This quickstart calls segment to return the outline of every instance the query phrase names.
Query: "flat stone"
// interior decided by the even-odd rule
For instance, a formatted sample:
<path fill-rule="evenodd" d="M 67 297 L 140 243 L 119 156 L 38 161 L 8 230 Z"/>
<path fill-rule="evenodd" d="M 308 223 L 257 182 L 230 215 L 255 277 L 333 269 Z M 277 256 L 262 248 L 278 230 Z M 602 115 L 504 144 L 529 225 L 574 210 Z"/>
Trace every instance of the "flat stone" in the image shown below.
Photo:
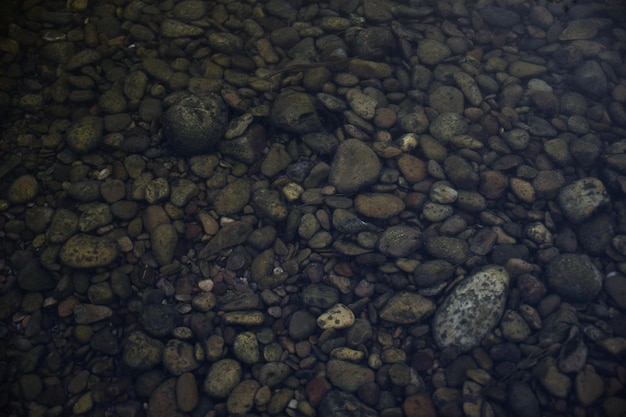
<path fill-rule="evenodd" d="M 196 378 L 191 372 L 186 372 L 179 376 L 176 381 L 176 402 L 179 409 L 184 412 L 188 413 L 194 410 L 197 406 L 199 402 L 199 393 Z"/>
<path fill-rule="evenodd" d="M 60 261 L 67 266 L 78 269 L 83 268 L 92 268 L 109 265 L 114 261 L 118 253 L 118 248 L 117 243 L 106 238 L 83 234 L 78 234 L 71 237 L 61 248 L 59 255 Z"/>
<path fill-rule="evenodd" d="M 320 315 L 317 319 L 317 325 L 323 329 L 340 329 L 349 327 L 355 322 L 355 314 L 346 306 L 344 304 L 338 303 Z"/>
<path fill-rule="evenodd" d="M 411 324 L 416 323 L 429 316 L 435 311 L 435 304 L 429 299 L 415 293 L 403 291 L 391 297 L 382 309 L 379 314 L 382 319 L 393 323 L 404 324 Z"/>
<path fill-rule="evenodd" d="M 333 386 L 341 390 L 349 392 L 356 392 L 361 385 L 374 381 L 375 375 L 372 370 L 363 366 L 339 360 L 331 359 L 327 365 L 327 376 Z"/>
<path fill-rule="evenodd" d="M 406 206 L 402 199 L 392 194 L 380 193 L 371 193 L 366 194 L 359 194 L 355 200 L 355 208 L 358 213 L 364 216 L 379 219 L 387 219 L 398 214 L 404 210 Z"/>

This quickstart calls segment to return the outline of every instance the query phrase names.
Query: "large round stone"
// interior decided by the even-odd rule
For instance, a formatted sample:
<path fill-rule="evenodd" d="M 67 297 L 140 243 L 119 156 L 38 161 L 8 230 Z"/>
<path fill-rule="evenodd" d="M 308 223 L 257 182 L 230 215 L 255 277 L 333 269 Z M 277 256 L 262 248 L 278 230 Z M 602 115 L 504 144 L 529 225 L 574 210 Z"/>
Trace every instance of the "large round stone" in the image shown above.
<path fill-rule="evenodd" d="M 546 274 L 548 283 L 554 291 L 569 301 L 578 302 L 588 302 L 594 299 L 601 290 L 603 277 L 600 271 L 596 268 L 587 255 L 579 254 L 561 254 L 549 262 L 546 268 Z"/>
<path fill-rule="evenodd" d="M 374 151 L 368 145 L 357 139 L 348 139 L 341 143 L 333 160 L 329 176 L 329 181 L 331 185 L 335 186 L 340 193 L 352 193 L 362 188 L 375 182 L 382 167 L 381 163 Z"/>
<path fill-rule="evenodd" d="M 272 123 L 282 129 L 294 133 L 303 134 L 318 131 L 321 127 L 321 123 L 311 100 L 307 94 L 298 92 L 288 91 L 281 94 L 276 98 L 272 107 L 271 116 Z"/>
<path fill-rule="evenodd" d="M 185 156 L 191 156 L 208 153 L 215 147 L 222 137 L 226 129 L 228 114 L 226 106 L 221 98 L 214 94 L 210 93 L 203 95 L 189 95 L 170 107 L 165 113 L 163 121 L 163 137 L 174 149 L 177 154 Z"/>
<path fill-rule="evenodd" d="M 506 292 L 509 282 L 509 276 L 505 269 L 496 265 L 489 265 L 471 275 L 454 288 L 450 294 L 438 308 L 433 319 L 433 336 L 438 346 L 442 348 L 453 346 L 457 346 L 463 351 L 467 351 L 479 345 L 482 340 L 499 322 L 503 314 L 506 300 Z"/>

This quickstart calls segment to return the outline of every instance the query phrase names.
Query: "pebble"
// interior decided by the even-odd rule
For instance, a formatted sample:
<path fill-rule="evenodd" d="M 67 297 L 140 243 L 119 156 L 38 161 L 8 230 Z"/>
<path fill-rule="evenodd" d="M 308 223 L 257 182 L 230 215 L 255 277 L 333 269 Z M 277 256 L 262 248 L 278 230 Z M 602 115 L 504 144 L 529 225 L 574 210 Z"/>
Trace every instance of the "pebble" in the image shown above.
<path fill-rule="evenodd" d="M 434 312 L 436 307 L 431 300 L 415 293 L 406 292 L 402 292 L 391 297 L 382 309 L 379 314 L 382 319 L 393 323 L 404 324 L 409 324 L 416 323 L 429 316 Z"/>
<path fill-rule="evenodd" d="M 129 335 L 123 344 L 123 353 L 122 357 L 125 365 L 134 370 L 141 371 L 146 371 L 151 369 L 161 363 L 162 353 L 164 346 L 162 342 L 149 336 L 141 331 L 135 331 Z"/>
<path fill-rule="evenodd" d="M 337 191 L 341 193 L 351 194 L 372 183 L 377 179 L 382 166 L 377 156 L 371 148 L 359 140 L 355 139 L 348 139 L 341 143 L 338 147 L 331 165 L 329 176 L 329 183 L 336 187 Z"/>
<path fill-rule="evenodd" d="M 83 234 L 78 234 L 71 237 L 61 248 L 59 255 L 60 261 L 66 265 L 75 268 L 90 268 L 108 265 L 114 261 L 118 253 L 118 248 L 115 242 L 105 238 Z"/>
<path fill-rule="evenodd" d="M 564 187 L 560 192 L 558 198 L 559 205 L 569 220 L 575 223 L 580 223 L 589 218 L 597 211 L 604 206 L 610 203 L 610 199 L 605 187 L 601 180 L 593 177 L 588 177 L 574 182 Z"/>
<path fill-rule="evenodd" d="M 550 261 L 546 268 L 546 276 L 548 284 L 556 293 L 569 300 L 575 302 L 586 302 L 596 298 L 602 287 L 602 275 L 594 265 L 591 260 L 587 255 L 577 254 L 561 254 Z"/>
<path fill-rule="evenodd" d="M 185 372 L 178 377 L 176 381 L 175 391 L 176 393 L 176 403 L 178 408 L 182 411 L 187 413 L 193 411 L 197 406 L 199 402 L 199 393 L 196 378 L 193 373 Z"/>
<path fill-rule="evenodd" d="M 67 129 L 66 140 L 69 147 L 77 153 L 86 153 L 95 149 L 99 144 L 102 138 L 103 130 L 103 123 L 102 119 L 96 116 L 86 116 L 75 122 Z"/>
<path fill-rule="evenodd" d="M 212 364 L 203 383 L 203 391 L 212 398 L 222 399 L 227 398 L 230 393 L 240 381 L 242 376 L 242 369 L 240 364 L 236 361 L 232 359 L 222 359 Z"/>
<path fill-rule="evenodd" d="M 363 216 L 378 219 L 387 219 L 400 213 L 406 208 L 405 203 L 398 197 L 392 194 L 374 193 L 369 194 L 358 194 L 354 202 L 356 211 Z"/>
<path fill-rule="evenodd" d="M 370 369 L 357 364 L 339 360 L 332 359 L 328 361 L 327 368 L 327 375 L 332 385 L 337 388 L 349 392 L 356 392 L 359 387 L 363 384 L 373 382 L 375 376 L 374 372 Z"/>
<path fill-rule="evenodd" d="M 318 326 L 323 329 L 342 329 L 351 326 L 355 320 L 355 314 L 346 306 L 344 304 L 338 303 L 321 314 L 316 321 Z"/>
<path fill-rule="evenodd" d="M 162 359 L 165 369 L 173 375 L 178 376 L 196 369 L 200 366 L 194 355 L 194 347 L 190 344 L 176 339 L 172 339 L 168 341 L 163 350 L 163 354 Z"/>
<path fill-rule="evenodd" d="M 39 185 L 37 179 L 31 175 L 24 175 L 17 178 L 9 187 L 7 194 L 7 199 L 14 204 L 24 204 L 34 199 L 37 195 L 39 191 Z"/>
<path fill-rule="evenodd" d="M 441 347 L 455 346 L 463 351 L 467 351 L 479 345 L 482 340 L 494 327 L 500 320 L 504 311 L 507 290 L 509 283 L 509 275 L 503 268 L 495 265 L 489 265 L 472 274 L 454 288 L 441 305 L 437 308 L 433 320 L 433 333 L 436 343 Z M 490 306 L 482 309 L 481 306 Z"/>

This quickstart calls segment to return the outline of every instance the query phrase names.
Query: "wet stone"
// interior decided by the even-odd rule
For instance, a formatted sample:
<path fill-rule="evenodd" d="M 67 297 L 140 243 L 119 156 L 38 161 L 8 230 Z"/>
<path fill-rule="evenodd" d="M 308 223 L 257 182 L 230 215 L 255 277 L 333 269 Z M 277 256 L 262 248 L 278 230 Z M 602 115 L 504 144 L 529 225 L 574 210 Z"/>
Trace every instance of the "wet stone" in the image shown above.
<path fill-rule="evenodd" d="M 216 362 L 210 367 L 203 385 L 203 390 L 209 397 L 222 399 L 226 398 L 235 386 L 241 381 L 242 371 L 241 365 L 237 361 L 230 359 L 223 359 Z"/>
<path fill-rule="evenodd" d="M 251 365 L 259 362 L 260 356 L 258 341 L 256 335 L 251 332 L 247 331 L 237 335 L 233 344 L 233 351 L 236 357 L 242 362 Z"/>
<path fill-rule="evenodd" d="M 35 198 L 39 191 L 39 185 L 36 178 L 31 175 L 23 175 L 15 180 L 10 186 L 6 196 L 11 203 L 18 204 L 23 204 Z"/>
<path fill-rule="evenodd" d="M 598 210 L 611 202 L 604 185 L 601 180 L 593 177 L 587 178 L 578 180 L 564 187 L 559 194 L 558 200 L 561 208 L 564 212 L 568 219 L 575 223 L 580 223 L 590 217 Z"/>
<path fill-rule="evenodd" d="M 435 341 L 440 347 L 457 346 L 463 351 L 467 351 L 479 345 L 481 341 L 498 323 L 503 315 L 506 298 L 506 292 L 509 282 L 508 273 L 501 267 L 492 265 L 483 268 L 470 276 L 456 286 L 450 294 L 438 308 L 434 316 L 432 325 Z"/>
<path fill-rule="evenodd" d="M 237 179 L 220 190 L 213 201 L 214 208 L 219 215 L 231 215 L 241 211 L 249 201 L 251 193 L 250 186 L 246 180 L 241 179 Z"/>
<path fill-rule="evenodd" d="M 200 154 L 207 153 L 215 147 L 222 137 L 226 129 L 228 113 L 225 104 L 221 98 L 213 94 L 189 95 L 168 109 L 164 116 L 163 123 L 163 135 L 178 154 L 185 156 L 195 156 Z"/>
<path fill-rule="evenodd" d="M 359 194 L 355 199 L 355 208 L 358 213 L 364 216 L 379 219 L 387 219 L 400 213 L 405 209 L 405 203 L 398 197 L 392 194 L 374 193 L 369 194 Z"/>
<path fill-rule="evenodd" d="M 415 252 L 421 244 L 421 231 L 410 226 L 398 225 L 386 229 L 382 234 L 378 242 L 378 250 L 385 255 L 396 257 L 405 257 Z"/>
<path fill-rule="evenodd" d="M 602 275 L 587 255 L 579 254 L 561 254 L 554 258 L 546 267 L 546 276 L 548 284 L 555 292 L 568 300 L 575 302 L 587 302 L 593 300 L 598 294 L 602 287 Z"/>
<path fill-rule="evenodd" d="M 77 153 L 86 153 L 95 149 L 98 145 L 101 139 L 103 131 L 103 123 L 102 119 L 96 116 L 86 116 L 81 119 L 73 123 L 67 130 L 66 139 L 68 146 Z"/>
<path fill-rule="evenodd" d="M 355 317 L 354 313 L 346 306 L 344 304 L 338 303 L 320 315 L 317 319 L 317 325 L 323 329 L 342 329 L 350 326 L 354 323 Z"/>
<path fill-rule="evenodd" d="M 91 268 L 108 265 L 114 261 L 118 253 L 118 248 L 116 243 L 105 238 L 83 234 L 78 234 L 71 237 L 61 248 L 59 253 L 59 257 L 62 263 L 73 268 Z"/>
<path fill-rule="evenodd" d="M 407 292 L 401 292 L 392 296 L 382 309 L 379 314 L 382 319 L 393 323 L 404 324 L 410 324 L 418 322 L 432 314 L 435 310 L 435 305 L 431 300 L 415 293 Z"/>
<path fill-rule="evenodd" d="M 199 395 L 196 378 L 192 373 L 186 372 L 179 376 L 176 381 L 176 402 L 179 409 L 184 412 L 191 412 L 196 408 L 199 402 Z"/>
<path fill-rule="evenodd" d="M 247 379 L 242 381 L 236 386 L 234 388 L 227 399 L 226 408 L 230 415 L 237 416 L 241 416 L 245 415 L 251 411 L 255 403 L 255 396 L 257 392 L 261 387 L 257 381 L 252 379 Z"/>
<path fill-rule="evenodd" d="M 177 310 L 170 306 L 160 304 L 146 305 L 140 315 L 139 320 L 145 331 L 151 335 L 157 337 L 161 337 L 169 335 L 180 323 L 181 318 L 180 314 Z"/>
<path fill-rule="evenodd" d="M 349 392 L 356 392 L 359 387 L 363 384 L 373 382 L 375 377 L 374 373 L 371 369 L 355 364 L 339 360 L 331 359 L 327 365 L 327 374 L 330 381 L 336 388 Z"/>
<path fill-rule="evenodd" d="M 361 417 L 375 417 L 379 415 L 374 409 L 367 406 L 362 402 L 358 400 L 355 396 L 340 390 L 329 390 L 322 399 L 319 410 L 324 415 L 342 417 L 350 417 L 356 414 Z"/>
<path fill-rule="evenodd" d="M 153 252 L 159 265 L 166 265 L 171 263 L 178 240 L 178 235 L 173 225 L 167 223 L 165 224 L 160 224 L 154 228 L 154 229 L 151 233 L 151 240 Z"/>
<path fill-rule="evenodd" d="M 336 288 L 322 284 L 312 284 L 303 289 L 301 296 L 304 305 L 310 307 L 316 307 L 322 309 L 327 309 L 336 304 L 339 300 L 339 293 Z"/>
<path fill-rule="evenodd" d="M 294 313 L 290 320 L 288 329 L 290 337 L 296 341 L 301 340 L 305 340 L 314 333 L 316 326 L 316 318 L 311 314 L 305 310 L 299 310 Z"/>
<path fill-rule="evenodd" d="M 110 307 L 91 304 L 78 304 L 74 309 L 74 319 L 77 324 L 89 324 L 93 323 L 109 318 L 114 313 Z"/>
<path fill-rule="evenodd" d="M 272 107 L 271 116 L 272 122 L 277 126 L 289 132 L 303 134 L 317 131 L 322 126 L 317 113 L 308 95 L 298 92 L 288 91 L 279 95 L 275 100 Z"/>
<path fill-rule="evenodd" d="M 162 359 L 165 369 L 173 375 L 179 376 L 184 373 L 193 371 L 200 366 L 194 355 L 194 349 L 192 345 L 186 342 L 174 339 L 168 341 L 163 350 L 163 359 Z"/>
<path fill-rule="evenodd" d="M 337 191 L 341 193 L 352 193 L 364 187 L 373 183 L 377 178 L 382 166 L 377 156 L 369 146 L 357 139 L 348 139 L 341 143 L 337 150 L 331 166 L 331 170 L 329 176 L 329 183 L 337 188 Z"/>

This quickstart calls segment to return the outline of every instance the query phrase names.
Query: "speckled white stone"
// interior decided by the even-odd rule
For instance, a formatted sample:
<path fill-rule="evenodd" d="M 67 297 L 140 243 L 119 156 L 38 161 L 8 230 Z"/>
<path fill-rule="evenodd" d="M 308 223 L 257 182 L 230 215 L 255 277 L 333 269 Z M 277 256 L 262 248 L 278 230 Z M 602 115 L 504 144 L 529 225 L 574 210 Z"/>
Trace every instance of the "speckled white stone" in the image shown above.
<path fill-rule="evenodd" d="M 457 346 L 463 351 L 467 351 L 479 345 L 482 340 L 499 322 L 503 314 L 506 300 L 506 293 L 509 283 L 509 275 L 503 267 L 495 265 L 489 265 L 470 275 L 455 288 L 438 308 L 433 319 L 432 327 L 435 340 L 439 347 Z"/>

